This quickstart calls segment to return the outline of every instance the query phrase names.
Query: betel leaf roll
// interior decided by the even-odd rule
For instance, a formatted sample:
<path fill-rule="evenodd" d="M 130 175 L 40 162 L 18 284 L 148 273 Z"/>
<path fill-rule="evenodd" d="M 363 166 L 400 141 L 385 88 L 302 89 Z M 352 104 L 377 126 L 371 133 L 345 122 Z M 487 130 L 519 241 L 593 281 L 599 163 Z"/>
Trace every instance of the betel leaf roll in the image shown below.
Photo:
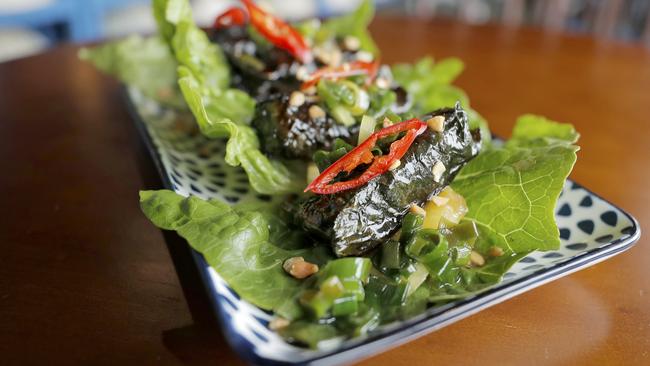
<path fill-rule="evenodd" d="M 298 159 L 309 160 L 316 151 L 321 149 L 328 150 L 332 148 L 335 139 L 339 138 L 350 143 L 357 141 L 358 126 L 347 127 L 337 123 L 334 119 L 324 112 L 318 114 L 310 113 L 310 109 L 315 108 L 322 110 L 315 102 L 305 102 L 298 106 L 290 105 L 290 95 L 283 95 L 257 104 L 253 125 L 258 133 L 264 151 L 269 154 L 290 159 Z"/>
<path fill-rule="evenodd" d="M 444 130 L 437 133 L 428 128 L 422 135 L 418 136 L 406 154 L 402 158 L 399 166 L 372 180 L 367 184 L 355 189 L 334 194 L 313 196 L 298 204 L 296 215 L 297 222 L 315 236 L 330 243 L 335 253 L 339 256 L 361 255 L 383 243 L 398 229 L 402 219 L 412 204 L 421 205 L 432 196 L 437 194 L 450 183 L 463 165 L 478 154 L 480 147 L 480 134 L 478 130 L 470 131 L 466 113 L 457 105 L 457 107 L 438 110 L 422 118 L 426 120 L 434 116 L 444 116 Z M 441 173 L 440 163 L 446 168 Z"/>
<path fill-rule="evenodd" d="M 224 52 L 231 66 L 234 70 L 232 85 L 245 91 L 259 101 L 265 100 L 279 93 L 286 93 L 296 89 L 300 86 L 300 82 L 295 76 L 295 72 L 301 64 L 285 51 L 273 46 L 266 41 L 254 40 L 245 26 L 234 26 L 229 28 L 212 30 L 211 39 L 218 44 Z"/>

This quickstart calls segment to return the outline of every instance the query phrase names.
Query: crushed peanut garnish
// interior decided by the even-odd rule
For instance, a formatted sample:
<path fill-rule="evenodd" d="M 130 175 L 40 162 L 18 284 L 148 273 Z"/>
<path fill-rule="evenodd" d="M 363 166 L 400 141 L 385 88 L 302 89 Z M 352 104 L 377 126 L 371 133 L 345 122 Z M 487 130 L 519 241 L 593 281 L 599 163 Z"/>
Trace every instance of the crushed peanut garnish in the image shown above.
<path fill-rule="evenodd" d="M 376 86 L 382 89 L 388 89 L 390 85 L 389 81 L 386 78 L 380 77 L 378 78 L 377 78 L 375 82 Z"/>
<path fill-rule="evenodd" d="M 441 161 L 437 161 L 434 165 L 432 169 L 432 172 L 434 176 L 434 181 L 439 182 L 441 181 L 442 175 L 446 170 L 445 166 Z"/>
<path fill-rule="evenodd" d="M 401 165 L 401 161 L 398 159 L 399 160 L 395 160 L 389 167 L 388 170 L 391 171 L 392 171 L 397 168 Z"/>
<path fill-rule="evenodd" d="M 269 322 L 269 329 L 275 331 L 280 329 L 285 328 L 290 324 L 290 321 L 284 318 L 278 317 L 273 319 Z"/>
<path fill-rule="evenodd" d="M 311 96 L 315 95 L 317 91 L 317 88 L 315 86 L 311 86 L 301 91 L 305 94 Z"/>
<path fill-rule="evenodd" d="M 305 66 L 301 66 L 297 68 L 296 71 L 295 77 L 299 80 L 303 81 L 307 80 L 310 76 L 309 72 Z"/>
<path fill-rule="evenodd" d="M 436 132 L 443 132 L 444 130 L 444 124 L 445 120 L 444 116 L 435 116 L 427 120 L 427 124 L 430 129 Z"/>
<path fill-rule="evenodd" d="M 325 112 L 322 108 L 317 105 L 312 105 L 309 109 L 309 115 L 312 119 L 316 119 L 325 117 Z"/>
<path fill-rule="evenodd" d="M 424 216 L 426 215 L 426 211 L 421 207 L 415 204 L 411 204 L 409 209 L 411 213 L 418 214 L 416 215 Z"/>
<path fill-rule="evenodd" d="M 303 279 L 317 273 L 319 269 L 318 265 L 305 261 L 303 257 L 293 257 L 286 260 L 283 264 L 283 269 L 289 274 L 294 277 L 298 279 Z"/>
<path fill-rule="evenodd" d="M 346 49 L 351 51 L 355 51 L 359 49 L 361 44 L 359 39 L 357 37 L 351 36 L 346 36 L 343 40 L 343 44 Z"/>
<path fill-rule="evenodd" d="M 499 247 L 495 246 L 492 246 L 489 250 L 489 255 L 493 257 L 499 257 L 503 255 L 504 253 L 503 249 Z"/>
<path fill-rule="evenodd" d="M 314 47 L 313 51 L 317 59 L 323 63 L 332 66 L 338 66 L 341 62 L 343 58 L 342 53 L 337 48 L 327 47 Z"/>
<path fill-rule="evenodd" d="M 470 254 L 470 263 L 474 266 L 482 266 L 485 264 L 485 260 L 481 254 L 475 251 L 472 251 Z"/>
<path fill-rule="evenodd" d="M 295 91 L 291 93 L 289 101 L 290 106 L 294 107 L 298 107 L 304 104 L 305 102 L 305 96 L 302 92 L 296 91 Z"/>

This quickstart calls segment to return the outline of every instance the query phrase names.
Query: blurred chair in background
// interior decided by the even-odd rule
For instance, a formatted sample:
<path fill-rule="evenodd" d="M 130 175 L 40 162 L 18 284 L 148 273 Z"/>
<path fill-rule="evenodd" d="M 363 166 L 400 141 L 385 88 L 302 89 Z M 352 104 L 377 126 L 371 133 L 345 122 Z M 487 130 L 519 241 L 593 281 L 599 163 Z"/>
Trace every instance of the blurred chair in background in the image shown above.
<path fill-rule="evenodd" d="M 115 10 L 137 4 L 144 4 L 148 6 L 150 0 L 0 0 L 0 61 L 33 54 L 41 51 L 50 45 L 65 41 L 72 41 L 76 42 L 97 40 L 106 36 L 104 23 L 106 15 Z M 141 18 L 134 19 L 133 25 L 140 24 Z"/>
<path fill-rule="evenodd" d="M 389 13 L 424 18 L 447 17 L 474 24 L 492 23 L 496 22 L 515 26 L 532 25 L 550 29 L 589 33 L 597 37 L 617 38 L 630 41 L 640 41 L 650 48 L 650 0 L 403 0 L 375 0 L 379 13 Z M 0 61 L 21 57 L 39 52 L 54 44 L 67 41 L 80 42 L 119 37 L 134 33 L 150 34 L 155 32 L 155 22 L 151 13 L 150 0 L 0 0 Z M 295 20 L 314 16 L 325 17 L 344 13 L 355 8 L 361 0 L 259 0 L 268 4 L 276 13 L 289 20 Z M 205 27 L 210 26 L 215 16 L 228 7 L 239 2 L 235 0 L 190 0 L 198 24 Z"/>
<path fill-rule="evenodd" d="M 495 22 L 513 25 L 532 25 L 548 29 L 587 33 L 604 38 L 616 38 L 629 41 L 640 41 L 650 48 L 650 0 L 407 0 L 394 2 L 400 4 L 408 15 L 427 18 L 440 17 L 452 18 L 474 24 L 481 24 Z"/>

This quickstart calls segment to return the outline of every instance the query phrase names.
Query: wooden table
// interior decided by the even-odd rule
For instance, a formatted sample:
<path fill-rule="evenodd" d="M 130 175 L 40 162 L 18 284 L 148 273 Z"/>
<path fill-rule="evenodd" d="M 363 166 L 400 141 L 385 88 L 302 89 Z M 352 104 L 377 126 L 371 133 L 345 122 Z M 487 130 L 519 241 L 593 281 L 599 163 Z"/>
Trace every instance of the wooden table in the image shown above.
<path fill-rule="evenodd" d="M 138 210 L 137 190 L 160 185 L 126 110 L 119 84 L 76 59 L 76 47 L 64 46 L 43 55 L 0 65 L 0 155 L 2 170 L 0 204 L 0 352 L 3 364 L 131 364 L 178 363 L 231 365 L 240 363 L 213 325 L 204 293 L 188 260 L 186 245 L 171 234 L 166 242 L 161 232 L 148 222 Z M 380 18 L 371 26 L 387 62 L 411 61 L 423 55 L 458 56 L 466 61 L 466 71 L 457 83 L 469 93 L 473 106 L 487 117 L 495 133 L 507 136 L 516 115 L 531 112 L 574 123 L 582 135 L 582 148 L 573 178 L 636 215 L 643 227 L 650 222 L 650 53 L 630 45 L 593 42 L 586 38 L 496 27 L 480 27 Z M 650 364 L 650 248 L 645 237 L 633 249 L 608 261 L 531 291 L 406 345 L 364 361 L 362 365 L 483 364 Z"/>

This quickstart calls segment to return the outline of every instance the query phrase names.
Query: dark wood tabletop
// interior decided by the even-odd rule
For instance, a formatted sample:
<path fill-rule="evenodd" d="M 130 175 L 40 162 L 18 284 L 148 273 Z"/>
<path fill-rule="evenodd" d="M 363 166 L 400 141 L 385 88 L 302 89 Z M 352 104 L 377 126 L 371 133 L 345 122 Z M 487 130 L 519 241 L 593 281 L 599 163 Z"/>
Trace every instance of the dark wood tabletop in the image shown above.
<path fill-rule="evenodd" d="M 0 64 L 0 246 L 0 355 L 2 364 L 189 364 L 230 365 L 241 364 L 220 334 L 182 240 L 158 230 L 139 212 L 137 194 L 140 189 L 161 186 L 128 114 L 119 84 L 78 60 L 74 46 L 64 46 L 35 57 Z M 371 28 L 383 51 L 383 62 L 411 61 L 425 55 L 462 57 L 467 69 L 457 83 L 469 93 L 473 106 L 488 119 L 495 134 L 508 136 L 515 117 L 529 111 L 574 124 L 582 134 L 578 163 L 571 177 L 635 215 L 644 228 L 650 221 L 650 53 L 640 47 L 530 30 L 493 26 L 475 27 L 455 24 L 384 18 L 375 21 Z M 633 249 L 607 261 L 521 295 L 408 344 L 361 362 L 365 365 L 479 364 L 650 364 L 650 245 L 644 236 Z"/>

